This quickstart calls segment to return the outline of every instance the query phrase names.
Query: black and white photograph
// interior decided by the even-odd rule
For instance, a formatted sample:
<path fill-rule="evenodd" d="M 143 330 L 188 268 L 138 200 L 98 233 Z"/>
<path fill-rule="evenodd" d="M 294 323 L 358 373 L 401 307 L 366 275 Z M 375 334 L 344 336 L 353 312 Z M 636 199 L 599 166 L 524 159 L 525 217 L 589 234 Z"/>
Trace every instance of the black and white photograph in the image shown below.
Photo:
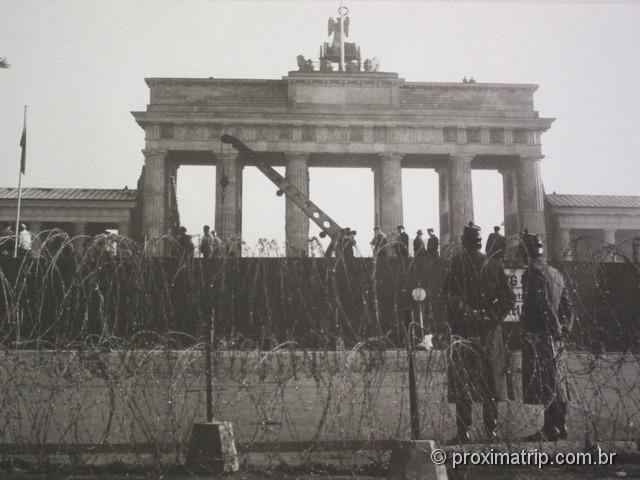
<path fill-rule="evenodd" d="M 640 0 L 0 0 L 0 480 L 186 480 L 224 478 L 235 480 L 640 479 Z"/>

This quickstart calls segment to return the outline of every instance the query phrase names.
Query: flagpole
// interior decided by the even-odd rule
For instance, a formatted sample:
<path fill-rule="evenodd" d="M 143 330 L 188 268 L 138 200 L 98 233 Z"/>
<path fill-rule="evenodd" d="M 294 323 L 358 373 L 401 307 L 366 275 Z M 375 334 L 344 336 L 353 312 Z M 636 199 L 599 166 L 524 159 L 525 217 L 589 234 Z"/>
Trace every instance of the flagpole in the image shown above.
<path fill-rule="evenodd" d="M 26 140 L 24 145 L 22 147 L 21 160 L 19 170 L 18 193 L 17 211 L 16 218 L 15 236 L 14 247 L 14 258 L 17 258 L 18 249 L 19 231 L 20 220 L 21 202 L 21 183 L 23 168 L 23 163 L 22 158 L 23 154 L 26 158 Z M 26 121 L 27 105 L 24 106 L 23 131 L 23 133 L 26 129 Z"/>
<path fill-rule="evenodd" d="M 344 73 L 345 69 L 345 62 L 344 57 L 345 59 L 344 44 L 344 34 L 345 36 L 344 27 L 343 2 L 341 0 L 340 1 L 340 6 L 339 10 L 340 16 L 340 56 L 339 71 Z"/>

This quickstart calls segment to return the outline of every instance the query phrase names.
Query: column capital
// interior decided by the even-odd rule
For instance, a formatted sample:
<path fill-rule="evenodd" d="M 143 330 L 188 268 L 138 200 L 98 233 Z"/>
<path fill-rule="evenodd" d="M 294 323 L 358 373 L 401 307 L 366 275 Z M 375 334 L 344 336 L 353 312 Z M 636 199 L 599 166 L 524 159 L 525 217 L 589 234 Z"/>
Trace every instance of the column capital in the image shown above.
<path fill-rule="evenodd" d="M 300 159 L 304 160 L 308 159 L 311 155 L 311 152 L 293 151 L 286 151 L 288 152 L 284 152 L 284 155 L 287 160 L 290 159 Z"/>
<path fill-rule="evenodd" d="M 502 175 L 515 173 L 515 165 L 513 165 L 503 166 L 505 165 L 501 166 L 497 169 L 498 173 Z"/>
<path fill-rule="evenodd" d="M 143 149 L 141 150 L 145 158 L 158 157 L 166 157 L 168 153 L 166 149 Z"/>
<path fill-rule="evenodd" d="M 214 156 L 216 159 L 223 158 L 235 158 L 239 156 L 240 152 L 237 151 L 233 149 L 231 150 L 220 152 L 214 152 Z"/>
<path fill-rule="evenodd" d="M 474 159 L 476 155 L 474 154 L 469 154 L 466 153 L 462 154 L 450 154 L 448 159 L 452 162 L 466 162 L 471 163 Z"/>
<path fill-rule="evenodd" d="M 377 156 L 383 160 L 400 160 L 404 157 L 404 153 L 394 152 L 379 152 Z"/>

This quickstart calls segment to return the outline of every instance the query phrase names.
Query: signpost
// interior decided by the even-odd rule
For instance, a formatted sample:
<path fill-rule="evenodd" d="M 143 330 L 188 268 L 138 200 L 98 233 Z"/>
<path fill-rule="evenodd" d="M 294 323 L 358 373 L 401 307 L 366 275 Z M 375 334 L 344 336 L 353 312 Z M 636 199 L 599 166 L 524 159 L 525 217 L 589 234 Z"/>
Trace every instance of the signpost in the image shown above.
<path fill-rule="evenodd" d="M 524 272 L 524 268 L 506 268 L 505 272 L 516 297 L 515 305 L 511 312 L 507 316 L 504 321 L 507 322 L 518 322 L 521 313 L 523 300 L 522 295 L 522 276 Z"/>

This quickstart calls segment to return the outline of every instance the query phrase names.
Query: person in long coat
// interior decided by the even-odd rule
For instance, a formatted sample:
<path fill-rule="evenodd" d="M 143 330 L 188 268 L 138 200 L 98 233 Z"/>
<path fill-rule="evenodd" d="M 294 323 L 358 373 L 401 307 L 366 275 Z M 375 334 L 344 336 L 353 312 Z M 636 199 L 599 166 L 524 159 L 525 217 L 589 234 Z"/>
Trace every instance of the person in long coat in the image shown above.
<path fill-rule="evenodd" d="M 481 402 L 483 406 L 483 420 L 488 441 L 496 439 L 498 415 L 497 401 L 507 400 L 507 387 L 506 380 L 507 364 L 501 324 L 515 304 L 515 296 L 501 263 L 481 253 L 480 229 L 471 222 L 463 230 L 461 251 L 454 255 L 445 273 L 443 292 L 451 334 L 448 359 L 447 374 L 448 402 L 456 404 L 457 436 L 448 443 L 468 443 L 470 439 L 469 433 L 472 422 L 472 402 Z"/>
<path fill-rule="evenodd" d="M 200 239 L 199 249 L 202 257 L 207 259 L 213 257 L 213 251 L 214 245 L 213 235 L 211 234 L 209 225 L 203 225 L 203 233 Z"/>
<path fill-rule="evenodd" d="M 541 430 L 525 438 L 529 441 L 557 440 L 568 438 L 565 420 L 570 393 L 568 389 L 565 348 L 565 339 L 572 329 L 574 316 L 572 303 L 562 274 L 547 264 L 543 257 L 543 244 L 539 236 L 524 232 L 520 250 L 527 267 L 522 277 L 523 297 L 522 312 L 520 318 L 524 337 L 522 353 L 522 372 L 523 404 L 544 405 L 544 423 Z"/>
<path fill-rule="evenodd" d="M 409 257 L 409 238 L 408 234 L 404 231 L 404 226 L 400 225 L 397 227 L 396 242 L 394 246 L 396 256 L 401 257 Z"/>
<path fill-rule="evenodd" d="M 486 255 L 493 256 L 498 260 L 502 261 L 506 253 L 507 245 L 506 238 L 500 234 L 501 227 L 497 226 L 494 226 L 494 232 L 490 234 L 487 240 L 485 250 Z"/>
<path fill-rule="evenodd" d="M 429 237 L 427 241 L 426 256 L 430 258 L 439 258 L 439 241 L 438 237 L 434 233 L 434 231 L 431 227 L 427 230 Z"/>
<path fill-rule="evenodd" d="M 414 256 L 418 258 L 421 257 L 426 257 L 426 252 L 425 243 L 422 237 L 423 236 L 423 232 L 421 229 L 416 232 L 416 236 L 413 242 Z"/>

